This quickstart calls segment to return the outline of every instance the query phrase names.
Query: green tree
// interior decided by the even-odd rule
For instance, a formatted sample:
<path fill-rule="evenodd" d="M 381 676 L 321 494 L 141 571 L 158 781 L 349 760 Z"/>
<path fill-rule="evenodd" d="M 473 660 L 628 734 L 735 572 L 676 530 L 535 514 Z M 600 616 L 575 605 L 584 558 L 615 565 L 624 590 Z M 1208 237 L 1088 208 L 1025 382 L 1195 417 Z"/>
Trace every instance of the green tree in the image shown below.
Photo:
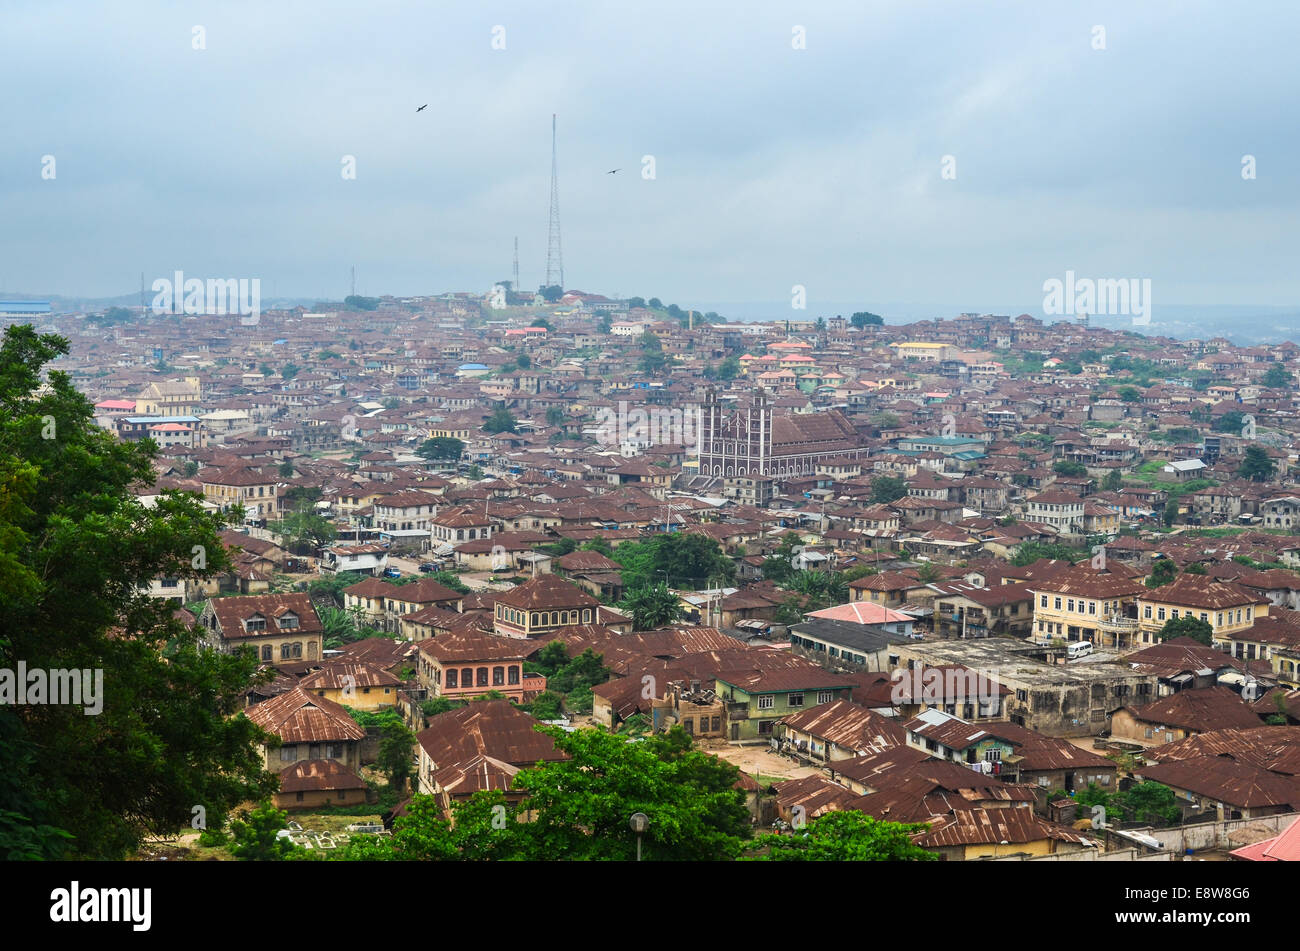
<path fill-rule="evenodd" d="M 563 716 L 563 697 L 555 692 L 548 690 L 540 693 L 535 697 L 529 706 L 531 714 L 539 720 L 557 720 Z"/>
<path fill-rule="evenodd" d="M 282 368 L 281 373 L 282 378 L 286 380 L 291 379 L 299 373 L 300 369 L 296 364 L 288 363 Z"/>
<path fill-rule="evenodd" d="M 1242 463 L 1238 470 L 1239 477 L 1252 481 L 1266 482 L 1274 478 L 1275 464 L 1262 447 L 1256 446 L 1250 446 L 1246 450 Z"/>
<path fill-rule="evenodd" d="M 232 819 L 230 853 L 237 859 L 251 861 L 269 861 L 286 859 L 295 852 L 296 846 L 286 837 L 279 837 L 278 832 L 287 828 L 288 813 L 274 808 L 270 803 L 266 802 L 239 817 Z"/>
<path fill-rule="evenodd" d="M 938 566 L 932 562 L 923 562 L 917 570 L 917 577 L 920 582 L 926 584 L 931 584 L 939 581 L 942 576 L 942 572 Z"/>
<path fill-rule="evenodd" d="M 904 479 L 891 476 L 879 476 L 872 479 L 871 484 L 871 502 L 876 503 L 890 503 L 907 496 L 907 485 Z"/>
<path fill-rule="evenodd" d="M 153 507 L 142 506 L 132 489 L 155 482 L 153 441 L 120 441 L 94 423 L 94 410 L 62 371 L 51 369 L 43 381 L 44 365 L 70 351 L 67 339 L 20 324 L 6 328 L 0 350 L 0 668 L 87 671 L 83 704 L 0 705 L 0 855 L 12 858 L 121 859 L 145 838 L 189 827 L 195 804 L 203 805 L 209 824 L 219 826 L 238 803 L 263 799 L 276 788 L 277 778 L 264 769 L 261 730 L 238 713 L 257 666 L 250 654 L 223 654 L 201 648 L 199 632 L 174 619 L 172 605 L 139 592 L 156 576 L 207 579 L 231 567 L 219 534 L 229 518 L 206 511 L 196 493 L 163 492 Z"/>
<path fill-rule="evenodd" d="M 460 702 L 451 700 L 443 696 L 437 696 L 427 699 L 421 703 L 421 710 L 425 717 L 432 717 L 463 706 Z"/>
<path fill-rule="evenodd" d="M 317 615 L 322 625 L 324 646 L 328 649 L 340 649 L 343 645 L 374 636 L 377 632 L 361 624 L 363 615 L 359 608 L 348 610 L 328 605 L 319 605 L 317 609 Z"/>
<path fill-rule="evenodd" d="M 795 595 L 791 595 L 780 604 L 773 613 L 773 619 L 775 623 L 788 626 L 802 622 L 804 618 L 804 612 L 802 599 Z"/>
<path fill-rule="evenodd" d="M 846 584 L 851 584 L 852 582 L 868 576 L 874 575 L 879 573 L 877 568 L 871 565 L 859 564 L 845 570 L 841 573 Z"/>
<path fill-rule="evenodd" d="M 901 420 L 897 414 L 885 411 L 882 411 L 871 415 L 870 422 L 878 428 L 884 430 L 896 429 L 900 424 Z"/>
<path fill-rule="evenodd" d="M 1060 475 L 1075 477 L 1087 476 L 1087 469 L 1085 465 L 1076 462 L 1064 460 L 1059 460 L 1053 464 L 1053 471 Z"/>
<path fill-rule="evenodd" d="M 1211 424 L 1212 431 L 1222 433 L 1241 434 L 1245 413 L 1235 410 L 1223 414 Z"/>
<path fill-rule="evenodd" d="M 733 355 L 723 360 L 717 370 L 717 376 L 719 380 L 728 381 L 734 379 L 739 375 L 741 368 L 738 358 Z"/>
<path fill-rule="evenodd" d="M 516 774 L 515 787 L 526 794 L 519 808 L 532 814 L 532 822 L 507 823 L 507 833 L 518 839 L 523 857 L 543 859 L 562 855 L 571 860 L 629 860 L 635 858 L 637 837 L 628 826 L 631 815 L 641 812 L 650 820 L 641 842 L 644 860 L 713 861 L 736 858 L 751 832 L 743 793 L 733 787 L 739 775 L 735 767 L 709 755 L 692 750 L 684 753 L 664 744 L 630 743 L 623 737 L 586 729 L 567 733 L 557 728 L 543 728 L 570 759 L 544 763 Z"/>
<path fill-rule="evenodd" d="M 472 589 L 459 578 L 456 574 L 443 571 L 432 573 L 431 577 L 440 584 L 461 594 L 470 594 Z"/>
<path fill-rule="evenodd" d="M 565 421 L 567 417 L 563 408 L 556 406 L 552 406 L 547 409 L 546 414 L 546 421 L 549 426 L 561 426 Z"/>
<path fill-rule="evenodd" d="M 1178 825 L 1182 818 L 1182 810 L 1172 789 L 1160 783 L 1147 781 L 1135 784 L 1126 792 L 1117 793 L 1111 797 L 1111 810 L 1118 808 L 1126 821 L 1162 826 Z"/>
<path fill-rule="evenodd" d="M 788 582 L 796 574 L 796 570 L 788 558 L 784 558 L 774 555 L 764 560 L 760 568 L 764 579 L 782 585 Z"/>
<path fill-rule="evenodd" d="M 303 499 L 279 521 L 268 523 L 268 529 L 278 535 L 285 547 L 291 550 L 299 550 L 303 548 L 319 549 L 333 542 L 337 537 L 337 528 L 331 520 L 317 513 L 312 503 Z"/>
<path fill-rule="evenodd" d="M 638 630 L 650 630 L 668 625 L 681 618 L 683 611 L 680 599 L 662 584 L 648 586 L 629 592 L 620 604 L 620 608 L 631 615 L 634 628 Z"/>
<path fill-rule="evenodd" d="M 661 581 L 666 584 L 703 586 L 712 583 L 725 583 L 734 579 L 736 567 L 717 542 L 701 534 L 670 532 L 658 534 L 644 542 L 624 542 L 608 555 L 622 566 L 622 579 L 626 588 L 633 591 Z"/>
<path fill-rule="evenodd" d="M 1168 619 L 1157 635 L 1160 640 L 1166 640 L 1184 636 L 1193 638 L 1206 646 L 1210 646 L 1213 638 L 1213 628 L 1208 622 L 1189 616 Z"/>
<path fill-rule="evenodd" d="M 1150 575 L 1145 582 L 1147 588 L 1158 588 L 1173 581 L 1177 574 L 1177 568 L 1173 561 L 1167 558 L 1162 558 L 1152 563 Z"/>
<path fill-rule="evenodd" d="M 821 606 L 829 606 L 848 602 L 848 583 L 842 573 L 828 570 L 807 570 L 796 573 L 791 583 L 793 589 L 813 600 Z"/>
<path fill-rule="evenodd" d="M 451 437 L 434 437 L 424 441 L 416 450 L 416 454 L 425 459 L 432 461 L 437 460 L 460 461 L 465 447 L 464 441 Z"/>
<path fill-rule="evenodd" d="M 1293 376 L 1283 364 L 1275 363 L 1271 364 L 1261 380 L 1264 387 L 1285 389 L 1290 388 L 1293 382 Z"/>
<path fill-rule="evenodd" d="M 495 410 L 482 426 L 483 430 L 490 434 L 503 433 L 501 432 L 517 433 L 517 420 L 506 408 L 502 407 Z"/>
<path fill-rule="evenodd" d="M 868 326 L 881 326 L 884 322 L 883 318 L 878 315 L 868 312 L 856 312 L 851 315 L 850 320 L 851 325 L 857 329 L 863 329 Z"/>
<path fill-rule="evenodd" d="M 1133 386 L 1124 386 L 1119 388 L 1118 393 L 1119 397 L 1123 402 L 1132 403 L 1140 401 L 1142 397 L 1141 391 Z"/>
<path fill-rule="evenodd" d="M 659 340 L 654 334 L 647 330 L 640 339 L 642 354 L 638 365 L 642 373 L 653 374 L 665 368 L 670 362 L 668 356 L 663 352 L 662 345 Z"/>
<path fill-rule="evenodd" d="M 572 538 L 564 537 L 554 543 L 536 545 L 537 549 L 545 552 L 557 558 L 569 554 L 578 548 L 577 544 Z"/>
<path fill-rule="evenodd" d="M 927 824 L 907 824 L 878 820 L 861 812 L 847 810 L 829 812 L 809 822 L 805 830 L 788 834 L 770 834 L 758 837 L 747 850 L 753 859 L 777 861 L 934 861 L 938 856 L 914 844 L 911 836 L 927 829 Z"/>
<path fill-rule="evenodd" d="M 743 793 L 734 788 L 739 772 L 730 763 L 692 749 L 678 726 L 668 735 L 630 744 L 625 737 L 588 729 L 568 733 L 556 728 L 541 728 L 569 758 L 518 772 L 511 788 L 525 793 L 522 803 L 511 803 L 498 791 L 478 793 L 454 808 L 454 823 L 446 822 L 434 796 L 417 795 L 408 802 L 404 815 L 395 820 L 391 840 L 355 838 L 331 859 L 373 859 L 486 861 L 517 860 L 550 861 L 632 860 L 637 854 L 637 839 L 628 822 L 639 811 L 650 819 L 642 840 L 642 857 L 650 861 L 715 861 L 736 858 L 751 834 Z"/>
<path fill-rule="evenodd" d="M 294 475 L 294 467 L 292 461 L 285 459 L 280 465 L 277 470 L 279 477 L 286 479 L 291 479 Z"/>
<path fill-rule="evenodd" d="M 1077 551 L 1059 543 L 1026 542 L 1018 546 L 1011 560 L 1013 566 L 1025 566 L 1041 559 L 1059 559 L 1074 561 L 1078 555 Z"/>
<path fill-rule="evenodd" d="M 386 724 L 383 730 L 376 763 L 377 768 L 387 776 L 389 787 L 400 792 L 405 790 L 407 781 L 412 773 L 413 752 L 416 744 L 416 735 L 399 720 Z"/>
<path fill-rule="evenodd" d="M 405 804 L 404 814 L 394 819 L 391 838 L 355 835 L 347 845 L 330 856 L 331 860 L 373 861 L 386 860 L 415 861 L 451 861 L 461 858 L 451 824 L 443 816 L 437 798 L 429 795 L 415 795 Z"/>
<path fill-rule="evenodd" d="M 1109 492 L 1114 492 L 1119 491 L 1122 487 L 1122 478 L 1119 470 L 1110 470 L 1103 481 L 1103 490 Z"/>
<path fill-rule="evenodd" d="M 539 290 L 542 296 L 548 303 L 554 303 L 560 300 L 564 293 L 563 288 L 559 285 L 548 285 L 543 287 Z"/>

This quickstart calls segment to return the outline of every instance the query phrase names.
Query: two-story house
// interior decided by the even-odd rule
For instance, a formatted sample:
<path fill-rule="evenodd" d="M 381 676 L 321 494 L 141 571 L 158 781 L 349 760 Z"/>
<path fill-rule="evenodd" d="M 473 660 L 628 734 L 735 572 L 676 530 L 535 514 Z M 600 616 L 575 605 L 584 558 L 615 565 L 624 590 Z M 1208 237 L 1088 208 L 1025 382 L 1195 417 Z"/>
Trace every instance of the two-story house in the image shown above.
<path fill-rule="evenodd" d="M 1183 573 L 1176 576 L 1170 583 L 1145 591 L 1138 596 L 1139 642 L 1144 645 L 1158 643 L 1159 633 L 1168 620 L 1190 617 L 1196 618 L 1211 625 L 1216 646 L 1251 628 L 1257 620 L 1268 615 L 1270 606 L 1268 599 L 1237 585 L 1213 579 L 1207 576 Z"/>
<path fill-rule="evenodd" d="M 596 611 L 601 607 L 600 601 L 578 586 L 553 574 L 547 573 L 538 576 L 498 596 L 494 607 L 494 627 L 497 635 L 514 638 L 537 638 L 552 635 L 564 626 L 596 623 Z"/>
<path fill-rule="evenodd" d="M 429 692 L 430 696 L 442 696 L 451 699 L 468 699 L 494 690 L 504 694 L 512 702 L 527 702 L 545 689 L 546 679 L 540 675 L 526 673 L 523 669 L 524 659 L 532 648 L 518 639 L 500 637 L 475 631 L 454 631 L 420 642 L 417 673 L 420 682 Z"/>
<path fill-rule="evenodd" d="M 253 648 L 261 662 L 290 661 L 318 661 L 322 657 L 324 630 L 307 593 L 283 593 L 208 599 L 200 615 L 199 624 L 204 631 L 204 643 L 213 648 L 230 654 L 242 647 Z"/>
<path fill-rule="evenodd" d="M 856 681 L 849 677 L 831 673 L 810 664 L 806 667 L 797 667 L 766 670 L 741 670 L 720 673 L 715 677 L 717 694 L 725 703 L 728 739 L 736 743 L 769 742 L 774 739 L 776 725 L 782 718 L 808 707 L 850 699 Z"/>

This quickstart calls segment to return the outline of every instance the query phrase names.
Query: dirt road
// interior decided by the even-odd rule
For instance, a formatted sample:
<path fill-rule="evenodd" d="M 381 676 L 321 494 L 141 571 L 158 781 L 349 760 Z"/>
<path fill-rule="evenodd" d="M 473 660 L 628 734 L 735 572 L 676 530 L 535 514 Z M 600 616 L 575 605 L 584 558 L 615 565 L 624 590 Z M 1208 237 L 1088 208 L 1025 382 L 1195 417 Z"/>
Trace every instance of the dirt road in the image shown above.
<path fill-rule="evenodd" d="M 794 779 L 823 774 L 818 768 L 799 764 L 792 759 L 775 754 L 765 747 L 737 747 L 728 745 L 706 750 L 730 762 L 752 777 L 757 773 L 766 779 Z"/>

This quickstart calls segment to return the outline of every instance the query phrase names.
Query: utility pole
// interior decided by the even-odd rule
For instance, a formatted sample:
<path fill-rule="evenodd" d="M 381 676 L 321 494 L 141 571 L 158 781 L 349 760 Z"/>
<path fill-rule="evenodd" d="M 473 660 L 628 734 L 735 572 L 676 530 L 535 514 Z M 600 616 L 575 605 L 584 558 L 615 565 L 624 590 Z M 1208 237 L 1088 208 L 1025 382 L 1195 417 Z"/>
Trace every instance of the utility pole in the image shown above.
<path fill-rule="evenodd" d="M 355 266 L 351 266 L 351 296 L 356 297 Z"/>
<path fill-rule="evenodd" d="M 518 294 L 520 290 L 519 273 L 518 238 L 515 235 L 514 242 L 513 271 L 513 290 Z"/>

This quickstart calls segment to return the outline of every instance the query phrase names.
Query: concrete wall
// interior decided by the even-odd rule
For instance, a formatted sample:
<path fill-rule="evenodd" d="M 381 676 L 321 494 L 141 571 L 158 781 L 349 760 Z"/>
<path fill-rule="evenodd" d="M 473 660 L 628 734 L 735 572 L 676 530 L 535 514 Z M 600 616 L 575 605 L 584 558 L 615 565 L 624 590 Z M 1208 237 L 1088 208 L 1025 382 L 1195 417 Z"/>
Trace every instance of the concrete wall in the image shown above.
<path fill-rule="evenodd" d="M 1249 819 L 1204 822 L 1170 829 L 1152 830 L 1146 833 L 1157 839 L 1169 850 L 1180 853 L 1189 848 L 1197 851 L 1215 848 L 1229 848 L 1229 834 L 1248 826 L 1265 827 L 1278 834 L 1300 817 L 1300 813 L 1295 812 Z"/>
<path fill-rule="evenodd" d="M 1167 851 L 1152 853 L 1144 849 L 1124 849 L 1103 853 L 1092 851 L 1060 854 L 1030 858 L 1000 857 L 995 861 L 1180 861 L 1188 848 L 1197 851 L 1229 848 L 1228 835 L 1247 826 L 1264 827 L 1277 834 L 1300 818 L 1300 813 L 1288 813 L 1254 819 L 1203 822 L 1171 829 L 1141 830 L 1158 840 Z"/>

